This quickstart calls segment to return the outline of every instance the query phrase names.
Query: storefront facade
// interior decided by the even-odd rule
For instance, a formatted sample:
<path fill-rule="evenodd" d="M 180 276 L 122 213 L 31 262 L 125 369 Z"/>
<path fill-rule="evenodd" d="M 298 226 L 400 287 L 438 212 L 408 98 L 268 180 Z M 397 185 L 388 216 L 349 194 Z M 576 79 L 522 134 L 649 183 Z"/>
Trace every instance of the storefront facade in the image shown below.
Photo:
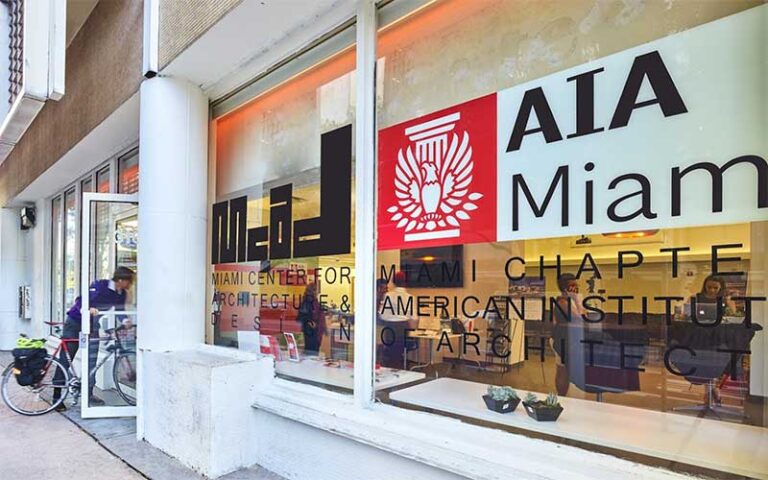
<path fill-rule="evenodd" d="M 38 248 L 48 290 L 35 308 L 49 313 L 31 320 L 39 326 L 62 315 L 76 292 L 106 269 L 127 265 L 139 272 L 134 294 L 138 372 L 135 406 L 116 403 L 90 415 L 137 415 L 138 436 L 212 478 L 255 463 L 290 478 L 691 478 L 768 478 L 766 291 L 768 194 L 765 39 L 768 31 L 768 7 L 758 2 L 645 3 L 392 0 L 388 2 L 329 1 L 263 5 L 259 2 L 200 2 L 197 10 L 180 10 L 171 2 L 145 1 L 141 91 L 122 107 L 137 132 L 106 156 L 35 201 L 46 213 Z M 521 402 L 512 413 L 493 412 L 488 387 L 513 388 Z M 100 235 L 99 206 L 82 213 L 80 198 L 115 204 Z M 556 421 L 537 421 L 546 401 L 563 409 Z M 95 224 L 84 241 L 71 218 L 86 215 Z M 104 191 L 116 197 L 81 196 Z"/>
<path fill-rule="evenodd" d="M 764 295 L 765 148 L 763 130 L 764 63 L 758 46 L 765 31 L 764 7 L 728 3 L 613 9 L 590 3 L 520 5 L 516 2 L 440 2 L 408 5 L 392 2 L 377 9 L 375 33 L 359 31 L 361 22 L 337 29 L 277 69 L 221 101 L 212 102 L 210 269 L 208 342 L 274 356 L 278 380 L 254 402 L 272 428 L 305 423 L 366 442 L 390 432 L 363 429 L 355 413 L 340 414 L 333 402 L 353 402 L 375 422 L 389 423 L 392 404 L 407 425 L 443 414 L 461 421 L 447 423 L 451 436 L 473 435 L 473 424 L 503 432 L 508 443 L 518 439 L 575 454 L 605 453 L 686 474 L 760 477 L 760 445 L 764 436 L 762 300 Z M 488 410 L 481 398 L 490 384 L 512 386 L 520 396 L 558 394 L 564 411 L 556 423 L 535 422 L 520 409 L 504 416 Z M 539 453 L 528 458 L 529 471 L 518 456 L 503 465 L 525 475 L 560 476 L 569 462 Z M 451 472 L 485 479 L 497 475 L 486 468 L 497 459 L 486 452 Z M 300 397 L 314 390 L 290 381 L 328 389 L 327 407 L 309 406 Z M 729 446 L 712 450 L 708 438 L 733 438 Z M 590 477 L 608 477 L 608 468 L 594 463 Z M 456 440 L 448 440 L 459 452 L 472 448 Z M 451 461 L 434 459 L 425 463 L 442 468 Z M 416 450 L 426 450 L 431 441 L 418 440 Z"/>

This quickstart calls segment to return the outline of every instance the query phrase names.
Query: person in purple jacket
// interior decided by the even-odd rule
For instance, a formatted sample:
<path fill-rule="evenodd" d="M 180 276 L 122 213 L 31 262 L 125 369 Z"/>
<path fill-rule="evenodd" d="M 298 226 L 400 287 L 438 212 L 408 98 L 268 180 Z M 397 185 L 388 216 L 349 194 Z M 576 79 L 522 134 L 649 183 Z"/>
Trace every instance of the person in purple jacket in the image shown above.
<path fill-rule="evenodd" d="M 134 271 L 126 267 L 118 267 L 115 271 L 111 280 L 105 279 L 95 281 L 89 286 L 90 334 L 88 367 L 89 372 L 93 370 L 97 362 L 99 345 L 99 311 L 112 309 L 121 310 L 125 307 L 127 291 L 133 283 L 135 275 Z M 77 297 L 73 305 L 67 312 L 67 318 L 64 325 L 61 339 L 78 339 L 81 331 L 82 321 L 81 313 L 82 303 L 81 297 Z M 90 375 L 89 380 L 89 393 L 90 405 L 104 405 L 103 400 L 93 396 L 93 390 L 95 383 L 95 375 Z M 74 358 L 79 348 L 79 344 L 73 342 L 68 345 L 70 355 Z M 62 351 L 59 360 L 65 368 L 69 368 L 69 362 L 64 351 Z M 59 369 L 54 378 L 54 383 L 63 381 L 63 373 Z M 58 399 L 61 394 L 60 389 L 54 389 L 53 399 Z M 58 409 L 66 408 L 62 402 Z"/>

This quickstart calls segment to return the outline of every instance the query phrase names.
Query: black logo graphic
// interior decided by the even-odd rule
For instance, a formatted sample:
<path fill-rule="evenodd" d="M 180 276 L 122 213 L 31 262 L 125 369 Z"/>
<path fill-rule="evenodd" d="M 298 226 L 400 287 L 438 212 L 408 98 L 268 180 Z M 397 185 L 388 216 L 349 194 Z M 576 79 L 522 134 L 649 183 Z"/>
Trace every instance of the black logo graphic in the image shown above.
<path fill-rule="evenodd" d="M 348 125 L 321 135 L 320 200 L 320 216 L 292 221 L 292 201 L 293 183 L 270 189 L 270 214 L 269 225 L 247 229 L 247 197 L 243 196 L 214 204 L 212 209 L 213 219 L 211 250 L 212 264 L 249 262 L 273 259 L 285 259 L 349 253 L 351 249 L 351 184 L 352 126 Z"/>

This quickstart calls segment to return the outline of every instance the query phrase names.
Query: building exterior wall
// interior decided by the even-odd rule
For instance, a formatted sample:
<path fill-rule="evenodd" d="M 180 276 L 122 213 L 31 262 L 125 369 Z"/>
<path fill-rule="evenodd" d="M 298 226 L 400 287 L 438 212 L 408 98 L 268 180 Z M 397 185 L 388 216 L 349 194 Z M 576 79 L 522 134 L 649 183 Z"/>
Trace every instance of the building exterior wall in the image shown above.
<path fill-rule="evenodd" d="M 178 55 L 201 35 L 212 26 L 224 15 L 243 0 L 203 0 L 192 2 L 182 2 L 175 0 L 161 0 L 159 7 L 159 63 L 161 68 L 165 67 Z"/>
<path fill-rule="evenodd" d="M 451 30 L 434 18 L 419 24 L 414 14 L 413 44 L 386 41 L 387 32 L 379 36 L 378 55 L 387 59 L 377 64 L 377 73 L 387 76 L 376 88 L 379 127 L 385 127 L 440 108 L 567 69 L 726 17 L 757 3 L 687 3 L 670 14 L 671 5 L 652 3 L 634 8 L 587 1 L 526 5 L 525 12 L 515 13 L 516 2 L 444 2 L 459 20 Z M 335 113 L 352 111 L 345 102 L 342 109 L 332 109 L 328 91 L 322 91 L 332 80 L 315 81 L 325 66 L 321 66 L 292 83 L 288 82 L 257 96 L 251 104 L 222 116 L 212 137 L 216 144 L 215 162 L 231 166 L 226 150 L 231 147 L 243 168 L 227 172 L 215 171 L 217 190 L 230 179 L 241 182 L 232 191 L 242 194 L 252 185 L 289 183 L 291 171 L 277 181 L 271 177 L 263 181 L 244 175 L 261 161 L 268 165 L 259 174 L 278 164 L 269 163 L 269 148 L 284 149 L 275 157 L 317 161 L 318 155 L 303 150 L 320 135 L 308 129 L 310 134 L 295 134 L 289 111 L 308 89 L 306 103 L 295 116 L 310 123 L 314 107 Z M 291 413 L 300 395 L 292 390 L 283 397 L 285 403 L 257 400 L 258 416 L 263 423 L 256 440 L 260 463 L 285 475 L 308 476 L 303 459 L 291 462 L 297 438 L 317 438 L 318 451 L 347 452 L 356 447 L 345 430 L 344 418 L 323 422 L 335 416 L 322 410 L 323 398 L 313 398 L 316 409 L 307 408 L 306 416 L 296 419 Z M 565 455 L 562 462 L 546 462 L 540 459 L 561 446 L 531 439 L 525 434 L 500 440 L 509 448 L 508 464 L 536 478 L 564 478 L 571 460 L 578 464 L 579 474 L 574 478 L 619 478 L 607 472 L 626 472 L 626 478 L 681 478 L 685 475 L 643 466 L 613 457 L 602 458 L 588 444 Z M 405 476 L 417 476 L 424 463 L 440 466 L 456 473 L 459 467 L 449 457 L 462 449 L 457 449 L 431 464 L 426 458 L 426 445 L 406 454 L 379 442 L 372 427 L 355 440 L 410 458 L 419 457 L 417 461 L 401 459 Z M 348 468 L 331 454 L 318 456 L 312 470 L 319 478 L 345 478 Z M 253 115 L 238 126 L 252 129 L 241 135 L 242 145 L 227 139 L 226 121 L 237 124 L 237 116 L 248 117 L 249 109 Z M 518 441 L 527 448 L 540 447 L 543 456 L 531 459 L 511 446 Z M 688 471 L 650 454 L 641 461 L 682 471 Z M 489 296 L 505 281 L 489 278 Z M 348 97 L 341 81 L 333 83 L 333 92 Z M 490 452 L 480 456 L 479 464 L 495 461 Z M 499 264 L 498 248 L 485 260 Z M 457 437 L 466 433 L 465 426 L 454 426 Z M 345 54 L 337 54 L 332 61 L 343 63 Z M 219 344 L 234 344 L 232 335 Z M 304 218 L 294 205 L 294 218 Z M 334 123 L 325 120 L 321 126 L 328 129 Z M 496 478 L 477 473 L 471 478 Z M 563 228 L 560 235 L 572 235 L 572 231 Z M 361 118 L 351 120 L 359 129 Z M 396 27 L 388 31 L 397 38 Z M 268 222 L 260 218 L 253 226 Z M 408 443 L 407 433 L 399 442 Z M 265 195 L 266 187 L 254 196 Z M 218 197 L 220 190 L 208 194 Z M 357 310 L 359 316 L 371 315 Z M 265 321 L 259 326 L 265 333 Z M 358 213 L 371 214 L 363 208 Z M 474 284 L 472 294 L 480 288 Z M 461 8 L 477 11 L 461 12 Z"/>
<path fill-rule="evenodd" d="M 137 91 L 141 81 L 143 2 L 120 2 L 107 1 L 99 3 L 67 50 L 66 57 L 66 94 L 60 101 L 47 103 L 7 159 L 0 166 L 0 205 L 6 205 L 19 193 L 51 166 Z"/>
<path fill-rule="evenodd" d="M 416 478 L 426 480 L 458 480 L 466 477 L 408 458 L 379 449 L 376 445 L 367 444 L 343 437 L 334 433 L 316 428 L 262 411 L 256 410 L 255 415 L 259 433 L 254 449 L 257 454 L 256 459 L 259 465 L 269 470 L 289 478 L 341 479 L 364 478 L 371 480 L 383 480 L 395 478 Z M 421 453 L 413 451 L 415 457 Z M 305 445 L 314 445 L 307 449 Z"/>
<path fill-rule="evenodd" d="M 160 78 L 141 79 L 142 3 L 101 1 L 67 51 L 67 93 L 61 102 L 48 104 L 9 158 L 0 167 L 0 204 L 6 204 L 88 135 L 99 135 L 98 126 L 142 86 L 141 183 L 140 201 L 142 228 L 140 315 L 147 318 L 139 330 L 140 376 L 137 435 L 210 477 L 257 463 L 289 478 L 577 478 L 687 478 L 680 474 L 592 451 L 582 443 L 580 447 L 530 437 L 527 431 L 517 433 L 465 424 L 452 418 L 372 403 L 358 409 L 352 395 L 333 395 L 317 388 L 276 379 L 271 357 L 255 355 L 246 361 L 237 350 L 201 346 L 203 325 L 209 323 L 210 295 L 201 294 L 211 275 L 200 274 L 210 266 L 202 262 L 203 233 L 216 183 L 216 169 L 206 172 L 204 153 L 209 136 L 216 149 L 215 123 L 207 121 L 207 94 L 191 76 L 160 71 Z M 536 4 L 523 35 L 499 38 L 497 45 L 506 46 L 528 36 L 532 39 L 519 57 L 536 65 L 512 81 L 502 69 L 490 80 L 481 74 L 490 71 L 501 56 L 489 46 L 485 57 L 467 52 L 465 61 L 449 62 L 448 54 L 433 62 L 415 61 L 419 51 L 430 53 L 428 46 L 400 49 L 379 72 L 396 72 L 409 81 L 422 77 L 422 90 L 406 85 L 385 85 L 379 105 L 386 125 L 416 116 L 411 107 L 420 103 L 424 113 L 491 90 L 496 90 L 613 53 L 572 48 L 571 40 L 555 67 L 536 51 L 543 43 L 555 51 L 578 34 L 561 35 L 560 28 L 576 33 L 577 27 L 567 20 L 548 27 L 535 23 L 563 12 L 550 5 Z M 0 214 L 0 272 L 13 271 L 13 277 L 0 276 L 0 350 L 18 333 L 13 308 L 15 287 L 31 281 L 40 286 L 34 300 L 35 322 L 42 325 L 43 310 L 48 308 L 43 291 L 50 282 L 48 216 L 42 213 L 51 200 L 47 197 L 37 200 L 41 223 L 32 233 L 19 233 L 15 209 Z M 185 51 L 198 50 L 199 58 L 217 55 L 217 50 L 199 48 L 199 42 L 224 16 L 250 0 L 195 1 L 159 0 L 159 64 L 164 68 Z M 618 50 L 725 16 L 754 4 L 722 2 L 708 9 L 692 2 L 687 14 L 660 22 L 662 3 L 656 3 L 630 40 L 618 38 L 607 22 L 601 43 Z M 455 77 L 472 61 L 477 92 L 433 88 L 441 66 Z M 564 3 L 563 11 L 578 9 L 586 16 L 610 16 L 616 23 L 635 13 L 629 5 L 624 11 L 602 11 L 603 2 Z M 289 53 L 266 41 L 244 45 L 218 44 L 248 50 L 245 59 L 267 51 L 280 59 Z M 361 124 L 359 117 L 347 118 L 355 109 L 351 85 L 329 89 L 345 98 L 341 110 L 343 123 Z M 271 132 L 285 135 L 288 147 L 297 148 L 302 135 L 286 135 L 287 128 L 266 122 Z M 186 92 L 196 106 L 191 120 L 185 109 L 191 103 L 168 94 Z M 754 231 L 752 244 L 764 245 L 765 225 Z M 303 22 L 310 0 L 295 1 Z M 281 157 L 319 160 L 319 155 L 301 153 Z M 435 51 L 451 43 L 438 36 L 432 38 Z M 753 258 L 765 272 L 764 247 Z M 400 87 L 409 101 L 390 101 Z M 243 155 L 242 164 L 253 166 L 255 154 Z M 501 15 L 487 15 L 491 24 L 508 20 Z M 170 82 L 177 85 L 169 90 L 150 91 Z M 312 131 L 311 137 L 319 151 L 320 133 Z M 309 108 L 302 108 L 296 116 L 307 120 Z M 669 462 L 643 460 L 654 465 L 669 466 Z M 474 33 L 494 30 L 475 25 Z M 189 160 L 175 153 L 184 151 L 193 158 Z M 168 204 L 174 204 L 174 215 L 168 215 Z M 205 200 L 205 174 L 210 175 Z M 766 291 L 761 283 L 754 294 Z M 169 280 L 185 284 L 167 286 Z"/>

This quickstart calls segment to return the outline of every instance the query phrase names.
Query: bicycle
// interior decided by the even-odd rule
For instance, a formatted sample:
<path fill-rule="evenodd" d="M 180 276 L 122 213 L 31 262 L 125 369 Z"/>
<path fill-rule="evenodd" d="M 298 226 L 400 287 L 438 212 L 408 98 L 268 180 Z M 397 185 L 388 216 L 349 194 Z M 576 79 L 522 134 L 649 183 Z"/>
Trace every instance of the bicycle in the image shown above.
<path fill-rule="evenodd" d="M 81 380 L 74 368 L 73 361 L 68 344 L 80 341 L 77 339 L 62 339 L 53 353 L 46 355 L 44 368 L 42 369 L 39 382 L 29 386 L 21 386 L 16 382 L 13 362 L 3 371 L 0 382 L 0 393 L 5 404 L 14 412 L 28 416 L 42 415 L 50 412 L 63 403 L 71 392 L 74 397 L 73 406 L 79 402 L 81 391 Z M 106 346 L 107 355 L 101 359 L 89 373 L 91 378 L 109 359 L 114 358 L 112 374 L 117 392 L 126 404 L 135 407 L 136 373 L 136 351 L 125 349 L 117 333 L 129 329 L 124 326 L 105 330 L 107 337 L 98 338 L 112 343 Z M 59 354 L 63 351 L 68 361 L 68 368 L 65 368 L 59 360 Z M 63 380 L 53 381 L 58 371 L 63 372 Z M 55 389 L 62 389 L 58 399 L 53 398 Z"/>

